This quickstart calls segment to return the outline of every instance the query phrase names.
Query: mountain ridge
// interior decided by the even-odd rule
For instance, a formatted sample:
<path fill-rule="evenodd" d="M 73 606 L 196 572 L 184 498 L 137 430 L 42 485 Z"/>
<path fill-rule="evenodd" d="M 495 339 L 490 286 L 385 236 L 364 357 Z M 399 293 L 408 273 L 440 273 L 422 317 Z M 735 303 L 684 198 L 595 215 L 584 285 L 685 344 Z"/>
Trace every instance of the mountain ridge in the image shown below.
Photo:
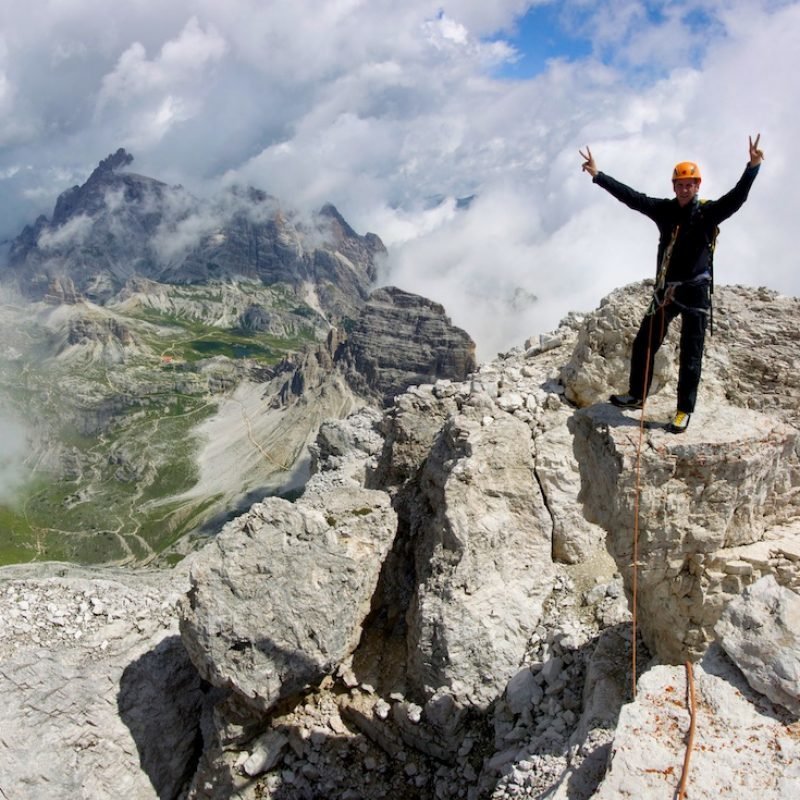
<path fill-rule="evenodd" d="M 270 285 L 283 283 L 301 299 L 310 288 L 316 305 L 333 322 L 356 311 L 377 276 L 377 265 L 387 251 L 376 234 L 358 235 L 330 203 L 306 221 L 283 209 L 277 199 L 254 187 L 234 187 L 209 200 L 199 200 L 182 188 L 128 171 L 134 157 L 121 148 L 101 161 L 83 184 L 64 191 L 58 198 L 51 218 L 40 216 L 11 242 L 4 280 L 13 279 L 23 293 L 36 299 L 53 292 L 106 304 L 134 277 L 179 284 L 248 280 Z"/>
<path fill-rule="evenodd" d="M 47 557 L 83 562 L 139 563 L 161 557 L 166 547 L 184 550 L 184 535 L 195 535 L 272 492 L 295 491 L 306 473 L 305 448 L 323 418 L 343 416 L 362 403 L 379 404 L 411 383 L 447 376 L 462 378 L 474 365 L 474 344 L 465 332 L 453 327 L 442 306 L 391 288 L 392 330 L 380 332 L 373 286 L 385 247 L 375 234 L 360 236 L 330 204 L 309 219 L 299 216 L 259 189 L 234 187 L 212 200 L 197 200 L 182 189 L 130 171 L 133 157 L 122 148 L 104 159 L 83 183 L 60 194 L 51 218 L 41 217 L 17 236 L 0 280 L 23 295 L 0 306 L 0 404 L 27 422 L 28 451 L 17 474 L 28 476 L 16 504 L 0 503 L 0 562 Z M 206 480 L 214 458 L 227 465 L 223 489 Z M 349 359 L 351 332 L 369 358 Z"/>

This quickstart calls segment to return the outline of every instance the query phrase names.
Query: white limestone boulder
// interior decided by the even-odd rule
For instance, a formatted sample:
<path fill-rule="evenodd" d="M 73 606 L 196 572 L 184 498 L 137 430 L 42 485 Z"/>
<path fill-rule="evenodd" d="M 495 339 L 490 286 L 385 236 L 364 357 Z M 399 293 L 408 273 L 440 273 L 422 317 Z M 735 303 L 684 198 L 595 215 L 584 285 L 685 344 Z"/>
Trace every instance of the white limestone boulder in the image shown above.
<path fill-rule="evenodd" d="M 800 594 L 778 584 L 773 575 L 765 575 L 728 604 L 715 628 L 722 647 L 731 659 L 743 672 L 748 682 L 753 688 L 800 717 Z"/>

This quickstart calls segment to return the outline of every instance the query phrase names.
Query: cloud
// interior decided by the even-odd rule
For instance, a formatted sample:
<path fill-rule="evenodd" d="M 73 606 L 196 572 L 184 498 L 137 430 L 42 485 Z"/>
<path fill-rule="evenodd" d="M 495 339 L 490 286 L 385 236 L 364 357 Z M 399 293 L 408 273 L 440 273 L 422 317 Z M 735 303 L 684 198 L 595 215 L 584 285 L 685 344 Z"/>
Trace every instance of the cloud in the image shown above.
<path fill-rule="evenodd" d="M 90 216 L 83 214 L 72 218 L 57 228 L 43 230 L 38 239 L 38 246 L 44 250 L 61 249 L 67 247 L 78 246 L 84 242 L 91 232 L 93 221 Z"/>
<path fill-rule="evenodd" d="M 650 275 L 654 269 L 655 228 L 626 209 L 580 174 L 578 148 L 590 144 L 601 168 L 644 192 L 667 197 L 672 165 L 687 157 L 702 163 L 705 196 L 716 197 L 734 184 L 747 160 L 747 135 L 761 131 L 767 159 L 746 207 L 723 228 L 717 260 L 719 282 L 762 283 L 795 295 L 800 286 L 793 260 L 793 209 L 798 207 L 800 183 L 789 179 L 800 105 L 796 40 L 800 37 L 800 3 L 777 0 L 568 1 L 553 5 L 563 26 L 560 37 L 577 36 L 590 42 L 590 55 L 579 60 L 553 59 L 524 81 L 503 79 L 502 67 L 521 55 L 514 27 L 532 3 L 521 0 L 406 0 L 296 0 L 292 4 L 266 0 L 180 0 L 121 4 L 110 21 L 100 0 L 78 0 L 56 5 L 33 26 L 21 0 L 9 0 L 0 7 L 0 199 L 5 239 L 41 212 L 50 213 L 57 192 L 85 179 L 98 160 L 122 144 L 133 150 L 136 170 L 200 194 L 218 191 L 220 186 L 251 183 L 278 197 L 282 206 L 307 210 L 332 201 L 356 230 L 376 232 L 391 246 L 386 280 L 441 301 L 454 319 L 477 338 L 483 354 L 508 347 L 556 323 L 567 310 L 592 308 L 614 285 Z M 206 229 L 199 217 L 182 225 L 187 238 Z M 456 210 L 456 197 L 477 196 L 469 209 Z M 527 306 L 519 298 L 538 297 Z"/>
<path fill-rule="evenodd" d="M 211 24 L 203 30 L 196 17 L 191 17 L 178 36 L 163 43 L 157 58 L 148 59 L 146 49 L 141 42 L 135 41 L 123 52 L 113 70 L 103 77 L 95 108 L 95 122 L 100 121 L 121 106 L 125 113 L 117 116 L 117 124 L 122 145 L 135 150 L 155 145 L 175 126 L 190 120 L 202 109 L 202 97 L 197 91 L 198 80 L 208 80 L 207 70 L 223 57 L 227 48 L 226 43 Z M 119 126 L 120 118 L 125 124 Z"/>
<path fill-rule="evenodd" d="M 248 192 L 234 185 L 214 197 L 214 201 L 206 201 L 194 197 L 180 187 L 172 188 L 163 194 L 160 207 L 164 214 L 152 238 L 152 245 L 161 259 L 168 263 L 177 263 L 194 247 L 209 236 L 222 235 L 221 230 L 230 223 L 235 216 L 241 215 L 253 223 L 263 223 L 274 218 L 279 209 L 277 201 L 272 197 L 261 198 L 256 203 Z"/>
<path fill-rule="evenodd" d="M 0 503 L 13 503 L 19 488 L 23 485 L 25 478 L 23 463 L 28 447 L 27 436 L 23 425 L 12 415 L 0 408 L 0 441 L 4 442 L 0 453 Z"/>

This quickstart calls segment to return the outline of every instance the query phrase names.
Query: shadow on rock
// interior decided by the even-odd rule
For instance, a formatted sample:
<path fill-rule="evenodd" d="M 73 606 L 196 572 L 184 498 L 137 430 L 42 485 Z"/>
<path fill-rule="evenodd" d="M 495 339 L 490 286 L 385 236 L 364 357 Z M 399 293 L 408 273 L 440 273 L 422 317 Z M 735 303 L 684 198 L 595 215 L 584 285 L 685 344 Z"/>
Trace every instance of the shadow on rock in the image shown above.
<path fill-rule="evenodd" d="M 129 730 L 138 750 L 141 767 L 149 778 L 160 800 L 172 800 L 179 797 L 192 778 L 202 751 L 202 739 L 200 727 L 202 708 L 208 688 L 191 662 L 179 636 L 171 636 L 160 642 L 156 647 L 128 665 L 122 674 L 117 700 L 119 715 Z"/>

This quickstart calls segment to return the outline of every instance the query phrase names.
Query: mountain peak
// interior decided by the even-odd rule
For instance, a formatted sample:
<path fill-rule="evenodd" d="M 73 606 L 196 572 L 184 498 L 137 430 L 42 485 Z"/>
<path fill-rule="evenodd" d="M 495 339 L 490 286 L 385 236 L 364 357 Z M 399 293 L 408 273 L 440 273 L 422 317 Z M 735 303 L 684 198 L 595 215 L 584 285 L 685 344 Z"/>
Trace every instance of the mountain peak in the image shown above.
<path fill-rule="evenodd" d="M 386 250 L 376 235 L 359 236 L 332 205 L 321 211 L 326 236 L 308 234 L 288 216 L 281 215 L 279 201 L 256 187 L 234 188 L 224 197 L 207 200 L 196 199 L 183 189 L 128 170 L 135 158 L 122 147 L 101 160 L 83 185 L 70 187 L 58 197 L 51 219 L 43 218 L 27 228 L 10 244 L 8 275 L 28 297 L 47 295 L 53 280 L 70 279 L 78 295 L 102 304 L 122 290 L 128 280 L 135 277 L 161 282 L 182 284 L 244 279 L 267 285 L 282 283 L 302 297 L 310 286 L 324 286 L 318 302 L 332 318 L 353 316 L 365 299 L 377 273 L 375 262 Z"/>
<path fill-rule="evenodd" d="M 105 159 L 101 160 L 88 179 L 87 183 L 114 172 L 127 166 L 133 162 L 134 157 L 123 148 L 120 147 L 116 152 L 108 155 Z"/>

